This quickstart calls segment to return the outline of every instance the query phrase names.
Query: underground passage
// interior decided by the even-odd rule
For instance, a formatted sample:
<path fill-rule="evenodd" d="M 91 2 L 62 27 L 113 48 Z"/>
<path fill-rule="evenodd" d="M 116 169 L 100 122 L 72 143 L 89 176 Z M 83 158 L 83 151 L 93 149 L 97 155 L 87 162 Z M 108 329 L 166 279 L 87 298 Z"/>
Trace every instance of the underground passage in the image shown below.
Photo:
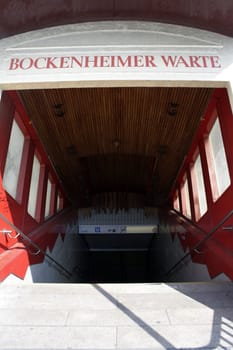
<path fill-rule="evenodd" d="M 233 77 L 233 0 L 218 1 L 168 0 L 60 1 L 2 0 L 0 15 L 0 303 L 0 349 L 86 350 L 91 349 L 128 350 L 135 349 L 233 349 L 233 205 Z"/>
<path fill-rule="evenodd" d="M 231 139 L 228 132 L 231 126 L 229 99 L 225 89 L 202 88 L 136 87 L 104 88 L 34 89 L 4 92 L 2 99 L 1 137 L 5 146 L 1 149 L 3 209 L 1 216 L 5 229 L 1 246 L 2 254 L 7 243 L 7 253 L 15 251 L 17 264 L 12 270 L 14 274 L 36 282 L 66 281 L 71 282 L 107 282 L 116 283 L 174 281 L 204 281 L 214 278 L 226 278 L 230 276 L 231 267 L 221 258 L 225 253 L 224 237 L 230 229 L 231 212 L 226 210 L 231 192 Z M 3 277 L 11 274 L 12 260 L 6 260 L 2 273 Z M 223 263 L 215 265 L 216 255 Z M 9 221 L 12 216 L 14 224 Z"/>

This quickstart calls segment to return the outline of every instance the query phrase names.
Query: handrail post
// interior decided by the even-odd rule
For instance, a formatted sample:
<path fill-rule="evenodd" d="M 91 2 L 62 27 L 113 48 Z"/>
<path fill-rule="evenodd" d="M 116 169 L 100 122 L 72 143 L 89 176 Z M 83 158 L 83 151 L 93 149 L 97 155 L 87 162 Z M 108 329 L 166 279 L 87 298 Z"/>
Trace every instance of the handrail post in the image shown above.
<path fill-rule="evenodd" d="M 169 212 L 174 213 L 180 217 L 194 227 L 203 233 L 207 235 L 202 239 L 188 252 L 176 263 L 172 266 L 165 275 L 165 276 L 169 276 L 177 267 L 181 263 L 189 256 L 193 255 L 192 254 L 197 252 L 199 247 L 208 240 L 209 240 L 216 231 L 233 215 L 233 208 L 215 227 L 208 233 L 201 228 L 195 223 L 193 223 L 190 219 L 186 218 L 183 214 L 179 213 L 176 209 L 173 209 Z"/>
<path fill-rule="evenodd" d="M 37 249 L 36 253 L 40 254 L 38 253 L 40 252 L 51 261 L 61 270 L 65 272 L 67 278 L 70 278 L 72 275 L 73 274 L 69 271 L 53 258 L 47 253 L 36 243 L 30 238 L 25 234 L 17 227 L 12 223 L 1 213 L 0 214 L 0 218 L 4 221 L 5 221 L 7 225 L 8 225 L 16 231 L 19 235 L 23 237 L 23 239 L 30 243 L 33 247 Z M 17 237 L 12 237 L 15 238 Z M 17 236 L 18 238 L 18 235 Z"/>

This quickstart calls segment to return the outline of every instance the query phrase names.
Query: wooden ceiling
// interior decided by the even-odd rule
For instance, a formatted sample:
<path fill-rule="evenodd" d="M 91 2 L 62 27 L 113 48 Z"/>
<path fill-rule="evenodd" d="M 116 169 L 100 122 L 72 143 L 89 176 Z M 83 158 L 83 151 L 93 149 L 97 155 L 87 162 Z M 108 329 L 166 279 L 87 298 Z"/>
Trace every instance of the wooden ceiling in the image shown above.
<path fill-rule="evenodd" d="M 181 164 L 193 138 L 210 97 L 212 89 L 202 88 L 175 88 L 132 87 L 130 88 L 91 88 L 40 90 L 29 90 L 21 91 L 20 95 L 29 116 L 68 193 L 70 198 L 80 206 L 91 205 L 91 199 L 102 193 L 137 193 L 144 196 L 148 205 L 156 205 L 163 204 L 167 197 Z"/>

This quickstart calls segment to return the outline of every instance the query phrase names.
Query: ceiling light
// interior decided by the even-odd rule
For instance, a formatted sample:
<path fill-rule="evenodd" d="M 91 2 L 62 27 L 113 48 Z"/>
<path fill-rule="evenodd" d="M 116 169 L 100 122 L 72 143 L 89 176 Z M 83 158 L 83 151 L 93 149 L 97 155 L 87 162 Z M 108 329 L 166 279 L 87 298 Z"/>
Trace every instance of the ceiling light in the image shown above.
<path fill-rule="evenodd" d="M 76 147 L 72 144 L 67 147 L 66 148 L 67 153 L 71 155 L 75 155 L 77 153 L 76 148 Z"/>
<path fill-rule="evenodd" d="M 168 146 L 166 145 L 159 145 L 158 148 L 157 152 L 161 155 L 165 155 L 168 151 Z"/>
<path fill-rule="evenodd" d="M 169 116 L 173 116 L 173 117 L 177 115 L 179 104 L 174 102 L 170 102 L 168 105 L 168 107 L 167 112 Z"/>
<path fill-rule="evenodd" d="M 60 118 L 64 116 L 64 112 L 62 111 L 56 111 L 55 114 L 55 116 Z"/>
<path fill-rule="evenodd" d="M 65 112 L 64 114 L 63 105 L 64 104 L 59 103 L 57 104 L 56 104 L 53 106 L 54 110 L 55 116 L 60 118 L 64 116 Z"/>
<path fill-rule="evenodd" d="M 120 144 L 120 140 L 118 139 L 114 139 L 113 142 L 114 147 L 117 149 L 119 148 Z"/>

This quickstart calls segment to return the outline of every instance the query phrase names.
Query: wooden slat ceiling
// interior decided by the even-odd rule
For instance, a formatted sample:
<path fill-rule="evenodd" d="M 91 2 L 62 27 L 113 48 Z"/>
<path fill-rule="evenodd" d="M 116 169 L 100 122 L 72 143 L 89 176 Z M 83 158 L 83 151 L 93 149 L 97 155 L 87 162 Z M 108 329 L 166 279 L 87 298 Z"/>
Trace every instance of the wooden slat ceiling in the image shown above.
<path fill-rule="evenodd" d="M 21 91 L 20 95 L 30 118 L 60 177 L 70 197 L 81 206 L 85 206 L 96 194 L 110 192 L 143 194 L 150 205 L 156 205 L 164 203 L 197 128 L 211 94 L 211 89 L 203 88 L 151 88 L 140 87 L 136 88 L 94 88 L 39 90 L 29 90 Z"/>

